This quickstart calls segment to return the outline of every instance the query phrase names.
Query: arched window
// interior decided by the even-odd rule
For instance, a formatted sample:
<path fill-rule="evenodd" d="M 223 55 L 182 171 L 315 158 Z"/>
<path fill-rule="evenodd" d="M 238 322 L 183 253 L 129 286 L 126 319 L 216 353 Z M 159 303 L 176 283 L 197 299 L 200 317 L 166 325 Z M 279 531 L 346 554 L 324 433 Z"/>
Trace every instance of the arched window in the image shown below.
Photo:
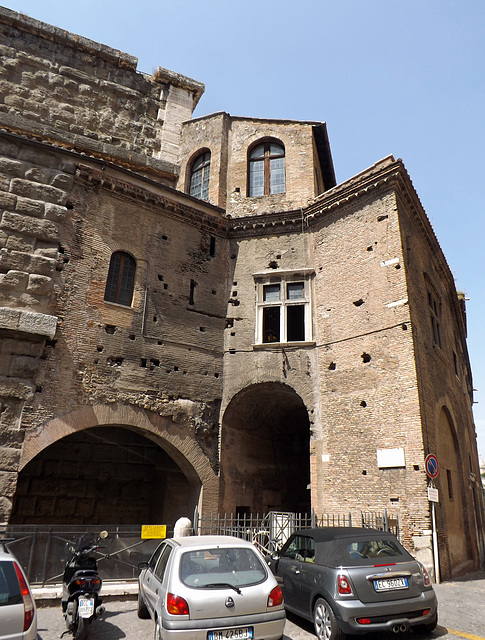
<path fill-rule="evenodd" d="M 208 200 L 209 196 L 209 185 L 210 167 L 211 155 L 210 151 L 206 151 L 197 157 L 192 166 L 190 178 L 190 186 L 189 191 L 190 195 L 203 200 Z"/>
<path fill-rule="evenodd" d="M 107 301 L 116 303 L 127 306 L 131 306 L 133 294 L 136 263 L 134 259 L 129 254 L 119 251 L 113 253 L 111 257 L 104 299 Z"/>
<path fill-rule="evenodd" d="M 267 141 L 252 148 L 249 157 L 249 184 L 248 195 L 251 197 L 281 193 L 285 193 L 285 150 L 282 145 L 271 141 Z"/>

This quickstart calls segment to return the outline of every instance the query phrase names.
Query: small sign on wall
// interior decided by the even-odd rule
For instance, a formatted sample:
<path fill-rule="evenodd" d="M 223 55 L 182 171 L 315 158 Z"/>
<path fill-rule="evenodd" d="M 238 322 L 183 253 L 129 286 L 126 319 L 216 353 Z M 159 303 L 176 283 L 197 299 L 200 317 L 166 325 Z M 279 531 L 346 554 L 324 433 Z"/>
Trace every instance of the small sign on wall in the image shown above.
<path fill-rule="evenodd" d="M 377 462 L 378 468 L 394 468 L 405 467 L 405 463 L 404 448 L 396 448 L 392 449 L 377 449 Z"/>
<path fill-rule="evenodd" d="M 166 537 L 166 525 L 142 525 L 141 536 L 142 539 L 162 539 Z"/>

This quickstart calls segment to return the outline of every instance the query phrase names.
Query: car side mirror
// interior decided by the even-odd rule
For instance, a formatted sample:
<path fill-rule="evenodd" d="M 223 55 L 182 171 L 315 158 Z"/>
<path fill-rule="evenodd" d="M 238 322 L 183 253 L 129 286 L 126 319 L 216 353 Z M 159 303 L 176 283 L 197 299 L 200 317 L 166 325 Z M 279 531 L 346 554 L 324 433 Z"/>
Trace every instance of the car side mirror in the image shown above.
<path fill-rule="evenodd" d="M 138 563 L 138 568 L 140 571 L 148 568 L 149 564 L 147 561 L 142 562 Z"/>

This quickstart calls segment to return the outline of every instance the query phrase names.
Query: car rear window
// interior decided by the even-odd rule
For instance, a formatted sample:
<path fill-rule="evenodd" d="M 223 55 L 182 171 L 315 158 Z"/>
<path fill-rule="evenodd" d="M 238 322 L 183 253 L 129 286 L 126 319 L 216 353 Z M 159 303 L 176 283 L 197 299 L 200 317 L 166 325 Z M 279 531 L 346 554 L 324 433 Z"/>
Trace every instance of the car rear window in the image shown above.
<path fill-rule="evenodd" d="M 14 567 L 13 562 L 9 561 L 0 561 L 0 607 L 10 605 L 22 603 L 22 598 L 17 578 Z"/>
<path fill-rule="evenodd" d="M 185 585 L 195 588 L 219 588 L 229 585 L 236 587 L 247 586 L 257 584 L 265 580 L 267 576 L 266 568 L 258 556 L 251 548 L 217 548 L 211 549 L 188 551 L 181 556 L 180 573 L 181 580 Z"/>
<path fill-rule="evenodd" d="M 412 558 L 405 549 L 400 545 L 398 541 L 388 538 L 372 537 L 367 537 L 363 539 L 356 539 L 341 541 L 340 548 L 343 562 L 353 564 L 373 564 L 402 561 L 406 561 Z"/>

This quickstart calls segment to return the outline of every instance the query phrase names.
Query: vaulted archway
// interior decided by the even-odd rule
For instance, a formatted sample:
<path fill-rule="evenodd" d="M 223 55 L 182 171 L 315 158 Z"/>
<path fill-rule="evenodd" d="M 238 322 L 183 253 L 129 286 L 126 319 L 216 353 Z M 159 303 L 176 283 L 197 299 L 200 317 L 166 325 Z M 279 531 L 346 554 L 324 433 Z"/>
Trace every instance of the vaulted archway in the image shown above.
<path fill-rule="evenodd" d="M 280 511 L 306 512 L 310 510 L 310 471 L 309 452 L 310 424 L 307 410 L 300 396 L 290 386 L 274 382 L 248 386 L 235 395 L 226 408 L 223 419 L 221 441 L 221 507 L 223 511 L 238 513 Z"/>
<path fill-rule="evenodd" d="M 102 426 L 77 431 L 57 441 L 43 450 L 25 466 L 19 474 L 10 523 L 15 524 L 153 524 L 157 523 L 172 524 L 181 516 L 192 516 L 199 499 L 200 483 L 186 476 L 174 459 L 155 442 L 139 432 L 124 427 Z"/>

